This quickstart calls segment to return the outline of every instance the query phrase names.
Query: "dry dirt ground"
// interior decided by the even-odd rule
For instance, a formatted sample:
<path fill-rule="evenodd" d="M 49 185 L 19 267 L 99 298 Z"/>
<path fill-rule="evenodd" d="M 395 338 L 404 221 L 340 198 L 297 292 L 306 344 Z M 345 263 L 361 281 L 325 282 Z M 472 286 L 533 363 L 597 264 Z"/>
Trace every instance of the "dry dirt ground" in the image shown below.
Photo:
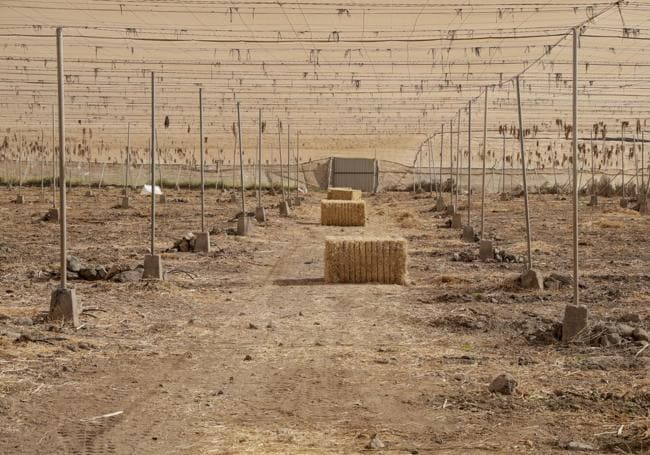
<path fill-rule="evenodd" d="M 0 201 L 0 454 L 40 454 L 429 453 L 563 453 L 568 441 L 593 445 L 591 453 L 648 453 L 650 385 L 647 351 L 639 343 L 626 342 L 619 346 L 563 346 L 551 335 L 572 293 L 569 289 L 524 292 L 511 284 L 522 264 L 451 261 L 454 253 L 478 251 L 478 246 L 461 243 L 459 231 L 444 227 L 445 218 L 432 211 L 433 198 L 397 192 L 367 197 L 369 221 L 364 229 L 319 226 L 319 194 L 311 194 L 289 219 L 277 217 L 278 196 L 263 196 L 271 219 L 246 238 L 225 235 L 238 208 L 214 189 L 207 193 L 207 221 L 214 231 L 211 254 L 164 253 L 167 279 L 163 282 L 72 281 L 85 310 L 80 330 L 44 320 L 56 278 L 48 276 L 58 265 L 58 225 L 37 220 L 47 209 L 38 189 L 27 190 L 28 205 L 14 205 L 15 190 L 2 189 Z M 583 302 L 591 308 L 593 322 L 628 321 L 633 326 L 649 328 L 648 230 L 650 218 L 618 208 L 615 200 L 605 200 L 600 208 L 582 206 L 581 247 L 584 276 Z M 95 198 L 84 197 L 85 189 L 73 188 L 69 201 L 69 250 L 87 264 L 138 266 L 148 245 L 148 199 L 137 195 L 130 210 L 115 209 L 119 189 L 102 189 Z M 410 286 L 326 285 L 322 282 L 324 237 L 341 234 L 379 235 L 400 234 L 408 238 Z M 535 194 L 532 198 L 534 260 L 544 274 L 570 272 L 570 201 Z M 159 206 L 157 248 L 166 248 L 189 230 L 198 230 L 198 193 L 186 191 L 169 195 L 167 203 Z M 499 237 L 498 246 L 520 255 L 525 251 L 522 198 L 502 203 L 491 196 L 486 213 L 487 231 Z M 511 373 L 519 384 L 513 396 L 490 394 L 487 384 L 502 371 Z M 364 448 L 375 432 L 386 447 L 373 450 Z M 474 197 L 474 225 L 478 220 L 478 199 Z"/>

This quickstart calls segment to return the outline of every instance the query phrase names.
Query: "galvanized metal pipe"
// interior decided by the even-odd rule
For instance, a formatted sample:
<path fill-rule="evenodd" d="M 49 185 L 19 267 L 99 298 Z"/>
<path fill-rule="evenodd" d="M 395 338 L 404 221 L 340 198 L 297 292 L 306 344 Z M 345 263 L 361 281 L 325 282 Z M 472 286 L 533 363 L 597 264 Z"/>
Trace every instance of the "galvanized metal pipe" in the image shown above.
<path fill-rule="evenodd" d="M 529 270 L 533 268 L 532 257 L 532 245 L 530 224 L 529 205 L 528 195 L 527 176 L 526 161 L 524 143 L 524 130 L 523 125 L 521 104 L 520 89 L 519 76 L 516 76 L 517 101 L 518 111 L 519 134 L 522 169 L 522 175 L 524 190 L 525 219 L 527 242 L 527 257 L 528 263 L 527 265 Z"/>
<path fill-rule="evenodd" d="M 56 29 L 57 45 L 57 74 L 58 96 L 58 107 L 59 149 L 60 199 L 60 263 L 61 289 L 67 288 L 67 226 L 66 183 L 65 154 L 65 133 L 64 126 L 65 122 L 64 111 L 64 86 L 63 33 L 63 29 L 60 27 Z"/>

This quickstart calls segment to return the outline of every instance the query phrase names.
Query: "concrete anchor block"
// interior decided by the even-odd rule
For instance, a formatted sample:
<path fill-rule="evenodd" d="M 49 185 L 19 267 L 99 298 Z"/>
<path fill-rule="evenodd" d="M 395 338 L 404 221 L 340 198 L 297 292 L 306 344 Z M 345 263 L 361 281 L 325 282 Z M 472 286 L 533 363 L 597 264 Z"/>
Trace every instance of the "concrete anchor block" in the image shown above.
<path fill-rule="evenodd" d="M 627 208 L 629 203 L 628 199 L 626 198 L 621 198 L 619 204 L 621 208 Z"/>
<path fill-rule="evenodd" d="M 288 217 L 290 213 L 290 208 L 288 202 L 284 201 L 281 201 L 279 207 L 279 212 L 281 217 Z"/>
<path fill-rule="evenodd" d="M 479 250 L 479 256 L 480 260 L 484 261 L 493 260 L 495 254 L 493 245 L 492 241 L 486 240 L 481 240 Z"/>
<path fill-rule="evenodd" d="M 253 227 L 251 221 L 248 216 L 239 216 L 237 230 L 237 235 L 244 236 L 250 235 L 251 232 Z"/>
<path fill-rule="evenodd" d="M 147 254 L 149 255 L 145 255 L 144 262 L 144 269 L 142 277 L 143 280 L 163 280 L 163 268 L 161 259 L 160 255 Z"/>
<path fill-rule="evenodd" d="M 436 211 L 437 211 L 441 212 L 446 210 L 446 205 L 442 196 L 440 196 L 437 198 L 436 205 Z"/>
<path fill-rule="evenodd" d="M 59 209 L 57 208 L 53 208 L 49 209 L 46 215 L 46 217 L 47 221 L 54 222 L 58 222 L 59 220 Z"/>
<path fill-rule="evenodd" d="M 543 278 L 542 274 L 538 271 L 533 269 L 529 269 L 524 272 L 519 278 L 519 283 L 523 289 L 544 290 Z"/>
<path fill-rule="evenodd" d="M 451 204 L 446 207 L 446 215 L 449 216 L 453 217 L 456 213 L 457 211 L 456 206 L 455 204 Z"/>
<path fill-rule="evenodd" d="M 127 196 L 123 196 L 121 202 L 121 208 L 124 209 L 129 209 L 130 205 L 130 198 Z"/>
<path fill-rule="evenodd" d="M 293 206 L 296 207 L 301 206 L 302 199 L 298 196 L 293 199 Z"/>
<path fill-rule="evenodd" d="M 85 194 L 86 197 L 95 197 L 95 194 L 90 190 L 88 190 Z"/>
<path fill-rule="evenodd" d="M 648 207 L 646 199 L 639 202 L 639 213 L 644 215 L 648 213 Z"/>
<path fill-rule="evenodd" d="M 509 193 L 503 192 L 504 193 L 500 193 L 500 195 L 499 199 L 502 201 L 509 201 L 511 200 L 511 196 Z"/>
<path fill-rule="evenodd" d="M 195 235 L 194 243 L 194 252 L 202 252 L 206 253 L 210 252 L 210 236 L 209 232 L 200 232 Z"/>
<path fill-rule="evenodd" d="M 52 320 L 62 320 L 66 322 L 71 322 L 77 328 L 80 324 L 79 317 L 81 313 L 81 307 L 76 298 L 76 294 L 74 289 L 58 288 L 52 292 L 50 304 L 49 317 Z"/>
<path fill-rule="evenodd" d="M 16 204 L 25 204 L 26 201 L 24 195 L 17 195 L 15 201 Z"/>
<path fill-rule="evenodd" d="M 255 212 L 255 218 L 258 223 L 266 222 L 267 221 L 267 217 L 266 212 L 264 207 L 256 207 Z"/>
<path fill-rule="evenodd" d="M 236 192 L 232 192 L 230 196 L 230 202 L 235 203 L 237 203 L 239 199 L 238 194 Z"/>
<path fill-rule="evenodd" d="M 460 229 L 462 226 L 462 215 L 459 213 L 455 213 L 452 217 L 451 228 L 456 229 Z"/>
<path fill-rule="evenodd" d="M 577 306 L 573 305 L 567 305 L 565 308 L 565 313 L 562 328 L 562 341 L 566 343 L 586 341 L 587 330 L 588 326 L 588 307 L 581 305 Z"/>
<path fill-rule="evenodd" d="M 472 243 L 476 242 L 476 238 L 473 226 L 468 225 L 463 226 L 462 240 L 465 242 Z"/>
<path fill-rule="evenodd" d="M 166 203 L 166 195 L 164 194 L 160 194 L 159 197 L 159 203 L 164 204 Z"/>

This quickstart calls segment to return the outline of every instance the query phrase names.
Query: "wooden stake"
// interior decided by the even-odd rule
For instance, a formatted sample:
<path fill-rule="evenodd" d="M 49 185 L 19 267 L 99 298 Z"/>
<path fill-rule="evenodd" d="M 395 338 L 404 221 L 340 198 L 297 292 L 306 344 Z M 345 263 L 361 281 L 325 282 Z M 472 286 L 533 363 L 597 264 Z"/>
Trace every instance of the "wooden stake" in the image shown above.
<path fill-rule="evenodd" d="M 519 134 L 521 159 L 522 165 L 522 174 L 524 190 L 525 214 L 525 218 L 527 241 L 527 258 L 528 262 L 527 265 L 529 270 L 533 269 L 532 254 L 532 247 L 530 223 L 528 194 L 527 177 L 526 161 L 524 143 L 524 132 L 522 116 L 520 91 L 519 76 L 516 76 L 517 103 L 518 109 Z"/>

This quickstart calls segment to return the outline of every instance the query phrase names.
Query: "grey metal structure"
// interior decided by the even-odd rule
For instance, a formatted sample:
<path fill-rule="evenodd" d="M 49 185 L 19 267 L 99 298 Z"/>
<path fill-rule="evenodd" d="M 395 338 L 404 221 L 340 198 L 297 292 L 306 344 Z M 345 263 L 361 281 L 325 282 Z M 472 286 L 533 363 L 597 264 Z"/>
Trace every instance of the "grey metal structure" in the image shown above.
<path fill-rule="evenodd" d="M 349 158 L 331 157 L 331 186 L 338 187 L 347 187 L 360 190 L 366 192 L 376 192 L 378 184 L 378 169 L 377 160 L 373 159 L 359 158 Z"/>

